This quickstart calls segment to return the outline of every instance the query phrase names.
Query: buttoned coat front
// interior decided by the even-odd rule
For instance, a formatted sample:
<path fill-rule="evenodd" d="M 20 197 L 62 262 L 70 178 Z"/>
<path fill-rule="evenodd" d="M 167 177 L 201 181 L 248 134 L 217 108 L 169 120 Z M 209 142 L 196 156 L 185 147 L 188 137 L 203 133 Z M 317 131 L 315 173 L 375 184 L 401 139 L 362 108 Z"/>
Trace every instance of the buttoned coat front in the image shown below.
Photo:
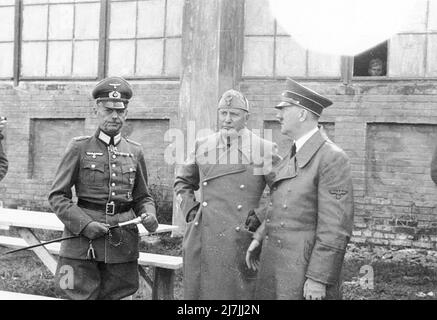
<path fill-rule="evenodd" d="M 187 224 L 183 242 L 184 274 L 184 299 L 253 299 L 256 273 L 249 270 L 245 263 L 245 253 L 252 238 L 253 233 L 245 229 L 244 224 L 250 209 L 257 209 L 268 179 L 272 161 L 277 161 L 276 146 L 270 142 L 262 139 L 247 130 L 242 144 L 228 148 L 221 141 L 219 133 L 196 142 L 196 150 L 184 166 L 178 171 L 175 183 L 175 191 L 180 202 L 181 210 L 185 216 L 194 208 L 198 208 L 195 219 Z M 232 154 L 238 159 L 237 163 L 225 162 L 227 156 L 233 158 Z M 200 188 L 200 199 L 196 200 L 193 192 Z"/>
<path fill-rule="evenodd" d="M 116 147 L 118 151 L 111 151 L 108 145 L 103 142 L 98 138 L 100 131 L 98 130 L 95 135 L 75 138 L 70 143 L 60 163 L 52 185 L 48 199 L 53 210 L 65 226 L 63 236 L 82 235 L 80 238 L 66 240 L 61 242 L 60 256 L 73 259 L 86 260 L 90 240 L 81 234 L 85 228 L 92 220 L 113 225 L 133 219 L 145 212 L 155 216 L 155 205 L 149 190 L 147 180 L 147 171 L 143 152 L 139 144 L 122 137 Z M 110 235 L 93 240 L 92 244 L 96 254 L 96 260 L 108 263 L 120 263 L 138 260 L 138 227 L 134 225 L 111 231 Z M 72 201 L 72 189 L 74 185 L 77 198 L 103 206 L 110 201 L 120 203 L 131 204 L 132 209 L 112 215 L 99 211 L 81 207 Z"/>
<path fill-rule="evenodd" d="M 304 282 L 309 278 L 327 285 L 327 298 L 340 298 L 340 274 L 346 247 L 351 235 L 353 223 L 353 192 L 349 160 L 346 154 L 322 133 L 318 131 L 304 144 L 294 157 L 286 156 L 273 171 L 274 177 L 271 193 L 271 200 L 266 211 L 266 218 L 253 237 L 262 240 L 259 275 L 256 291 L 256 299 L 302 299 Z"/>

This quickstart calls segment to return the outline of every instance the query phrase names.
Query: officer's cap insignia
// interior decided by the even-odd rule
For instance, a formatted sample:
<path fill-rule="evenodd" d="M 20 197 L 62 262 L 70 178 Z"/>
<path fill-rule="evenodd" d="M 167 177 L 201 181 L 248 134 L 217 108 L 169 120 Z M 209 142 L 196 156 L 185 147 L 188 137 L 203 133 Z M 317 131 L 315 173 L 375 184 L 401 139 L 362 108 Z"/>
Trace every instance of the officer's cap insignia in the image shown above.
<path fill-rule="evenodd" d="M 343 196 L 347 194 L 349 192 L 346 190 L 335 189 L 333 190 L 329 190 L 329 193 L 333 195 L 338 200 L 340 200 Z"/>
<path fill-rule="evenodd" d="M 232 101 L 233 97 L 232 95 L 227 95 L 229 96 L 225 97 L 225 101 L 227 106 L 231 106 Z"/>
<path fill-rule="evenodd" d="M 116 91 L 110 91 L 108 97 L 109 95 L 109 98 L 119 99 L 121 96 L 120 92 Z"/>
<path fill-rule="evenodd" d="M 113 86 L 114 90 L 116 90 L 119 85 L 120 87 L 120 83 L 111 83 L 108 85 Z"/>

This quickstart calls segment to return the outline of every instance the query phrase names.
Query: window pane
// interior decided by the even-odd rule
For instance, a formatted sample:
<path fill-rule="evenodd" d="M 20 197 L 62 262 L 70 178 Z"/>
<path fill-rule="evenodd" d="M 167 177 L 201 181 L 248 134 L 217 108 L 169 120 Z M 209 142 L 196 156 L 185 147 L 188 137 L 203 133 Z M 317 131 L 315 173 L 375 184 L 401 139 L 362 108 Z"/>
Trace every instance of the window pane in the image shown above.
<path fill-rule="evenodd" d="M 269 9 L 269 2 L 266 0 L 259 0 L 255 1 L 251 0 L 245 0 L 245 35 L 274 35 L 274 19 Z"/>
<path fill-rule="evenodd" d="M 308 76 L 340 76 L 340 69 L 341 57 L 334 55 L 322 54 L 314 52 L 309 51 L 308 56 Z"/>
<path fill-rule="evenodd" d="M 25 6 L 23 11 L 23 27 L 22 36 L 23 40 L 43 40 L 47 39 L 47 22 L 48 6 Z"/>
<path fill-rule="evenodd" d="M 138 40 L 137 45 L 137 70 L 136 75 L 143 76 L 158 76 L 162 75 L 163 55 L 163 39 L 152 39 L 150 40 Z"/>
<path fill-rule="evenodd" d="M 47 2 L 52 3 L 61 3 L 72 2 L 74 1 L 68 0 L 50 0 Z"/>
<path fill-rule="evenodd" d="M 98 47 L 98 41 L 76 41 L 74 44 L 73 70 L 73 76 L 97 76 Z"/>
<path fill-rule="evenodd" d="M 428 30 L 433 31 L 437 31 L 437 1 L 429 1 L 429 5 L 428 24 Z"/>
<path fill-rule="evenodd" d="M 72 39 L 73 31 L 73 5 L 51 5 L 49 12 L 49 39 Z"/>
<path fill-rule="evenodd" d="M 23 0 L 23 4 L 35 4 L 48 3 L 48 0 Z"/>
<path fill-rule="evenodd" d="M 276 45 L 276 75 L 283 76 L 306 76 L 306 50 L 303 48 L 290 37 L 278 37 Z"/>
<path fill-rule="evenodd" d="M 134 73 L 135 42 L 134 40 L 133 40 L 111 40 L 109 48 L 109 53 L 108 76 L 132 76 Z"/>
<path fill-rule="evenodd" d="M 403 26 L 401 32 L 421 32 L 425 31 L 426 27 L 427 0 L 415 0 L 415 3 L 410 12 L 407 23 Z"/>
<path fill-rule="evenodd" d="M 70 76 L 71 74 L 72 45 L 72 42 L 68 41 L 68 42 L 63 41 L 61 42 L 48 42 L 48 57 L 47 76 Z"/>
<path fill-rule="evenodd" d="M 427 61 L 427 65 L 426 76 L 433 76 L 433 77 L 437 76 L 437 34 L 431 34 L 433 35 L 428 35 L 428 44 Z"/>
<path fill-rule="evenodd" d="M 245 39 L 244 52 L 243 75 L 248 76 L 273 76 L 273 37 L 246 37 Z"/>
<path fill-rule="evenodd" d="M 389 76 L 423 76 L 424 74 L 425 35 L 397 35 L 390 41 L 388 69 Z"/>
<path fill-rule="evenodd" d="M 15 5 L 15 0 L 2 0 L 0 3 L 1 6 L 14 5 Z"/>
<path fill-rule="evenodd" d="M 13 41 L 14 39 L 14 7 L 0 7 L 0 41 Z"/>
<path fill-rule="evenodd" d="M 167 39 L 166 42 L 165 65 L 165 74 L 169 76 L 179 76 L 180 71 L 181 59 L 181 39 L 179 38 L 177 39 Z"/>
<path fill-rule="evenodd" d="M 182 32 L 182 24 L 183 4 L 183 0 L 167 0 L 167 6 L 166 29 L 166 36 L 180 36 Z"/>
<path fill-rule="evenodd" d="M 80 4 L 76 5 L 75 20 L 75 39 L 97 39 L 99 35 L 99 25 L 100 5 L 99 3 L 91 3 L 89 4 Z"/>
<path fill-rule="evenodd" d="M 165 1 L 159 0 L 152 0 L 150 1 L 143 1 L 138 3 L 138 24 L 137 37 L 162 37 L 164 33 L 164 25 L 165 5 Z"/>
<path fill-rule="evenodd" d="M 0 77 L 12 77 L 13 75 L 13 60 L 14 44 L 12 43 L 0 43 Z"/>
<path fill-rule="evenodd" d="M 45 76 L 46 54 L 46 42 L 31 42 L 22 44 L 21 65 L 21 74 L 24 76 Z"/>
<path fill-rule="evenodd" d="M 110 28 L 110 38 L 135 38 L 136 20 L 136 2 L 129 2 L 131 1 L 122 3 L 116 2 L 111 3 Z"/>

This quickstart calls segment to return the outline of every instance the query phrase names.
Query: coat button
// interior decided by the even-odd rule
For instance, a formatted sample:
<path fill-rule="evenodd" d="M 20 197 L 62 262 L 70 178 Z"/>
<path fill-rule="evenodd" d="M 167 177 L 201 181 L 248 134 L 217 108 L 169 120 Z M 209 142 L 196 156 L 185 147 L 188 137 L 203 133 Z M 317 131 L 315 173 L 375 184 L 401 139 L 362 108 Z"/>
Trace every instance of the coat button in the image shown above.
<path fill-rule="evenodd" d="M 208 183 L 205 181 L 204 183 L 203 181 L 203 186 L 207 186 Z"/>
<path fill-rule="evenodd" d="M 130 168 L 129 171 L 132 172 L 133 170 L 133 168 Z"/>
<path fill-rule="evenodd" d="M 196 226 L 198 226 L 199 223 L 197 221 L 193 224 Z"/>
<path fill-rule="evenodd" d="M 95 164 L 92 164 L 91 167 L 92 168 L 94 169 L 95 168 Z"/>
<path fill-rule="evenodd" d="M 115 183 L 110 184 L 113 186 L 111 187 L 115 187 Z"/>
<path fill-rule="evenodd" d="M 112 158 L 115 159 L 116 159 L 116 155 L 113 155 Z"/>
<path fill-rule="evenodd" d="M 112 164 L 112 167 L 115 168 L 117 166 L 114 164 Z"/>
<path fill-rule="evenodd" d="M 244 189 L 245 187 L 245 185 L 243 183 L 241 186 L 240 184 L 240 189 Z"/>
<path fill-rule="evenodd" d="M 269 206 L 272 206 L 273 205 L 271 201 L 269 204 Z"/>
<path fill-rule="evenodd" d="M 114 173 L 111 174 L 113 175 L 111 176 L 116 177 L 116 174 Z"/>
<path fill-rule="evenodd" d="M 283 208 L 286 209 L 287 207 L 286 203 L 285 205 L 284 203 Z"/>
<path fill-rule="evenodd" d="M 240 231 L 240 227 L 236 227 L 235 229 L 238 233 Z"/>
<path fill-rule="evenodd" d="M 242 205 L 238 205 L 237 208 L 239 210 L 243 209 L 242 208 Z"/>
<path fill-rule="evenodd" d="M 269 223 L 270 221 L 270 219 L 266 219 L 266 222 Z"/>
<path fill-rule="evenodd" d="M 268 240 L 269 238 L 269 236 L 267 234 L 265 237 L 265 240 Z"/>
<path fill-rule="evenodd" d="M 286 223 L 282 222 L 280 223 L 281 227 L 284 227 L 286 225 L 284 224 Z"/>
<path fill-rule="evenodd" d="M 112 196 L 115 196 L 115 192 L 112 192 Z"/>
<path fill-rule="evenodd" d="M 96 155 L 92 155 L 92 158 L 95 159 L 96 159 Z"/>
<path fill-rule="evenodd" d="M 202 204 L 205 208 L 207 206 L 207 202 L 203 202 Z"/>

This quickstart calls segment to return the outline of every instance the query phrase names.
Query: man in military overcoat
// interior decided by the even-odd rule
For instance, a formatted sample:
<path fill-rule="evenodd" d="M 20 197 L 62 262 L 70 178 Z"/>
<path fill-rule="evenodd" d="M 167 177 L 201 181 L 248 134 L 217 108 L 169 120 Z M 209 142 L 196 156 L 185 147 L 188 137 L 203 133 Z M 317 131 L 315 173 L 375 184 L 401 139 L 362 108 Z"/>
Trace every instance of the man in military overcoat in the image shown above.
<path fill-rule="evenodd" d="M 255 226 L 262 218 L 262 212 L 258 212 L 259 202 L 269 178 L 272 162 L 279 161 L 274 144 L 259 137 L 246 128 L 249 117 L 249 102 L 239 91 L 229 90 L 222 95 L 218 105 L 219 132 L 196 141 L 195 150 L 177 173 L 174 188 L 187 224 L 183 242 L 184 276 L 184 299 L 253 299 L 256 273 L 248 269 L 245 263 L 245 253 L 250 243 Z M 194 192 L 200 188 L 200 198 L 196 199 Z"/>
<path fill-rule="evenodd" d="M 53 210 L 65 226 L 64 236 L 79 235 L 81 237 L 62 241 L 56 277 L 58 286 L 72 299 L 120 299 L 135 293 L 138 288 L 138 230 L 136 224 L 108 231 L 108 227 L 145 214 L 142 223 L 148 231 L 154 232 L 158 226 L 155 214 L 155 205 L 148 188 L 146 164 L 141 146 L 137 143 L 121 136 L 120 131 L 126 119 L 128 102 L 132 95 L 132 89 L 127 81 L 119 77 L 111 77 L 103 80 L 97 84 L 92 93 L 93 98 L 96 99 L 95 110 L 100 125 L 94 135 L 74 138 L 70 143 L 58 167 L 49 196 L 49 202 Z M 73 185 L 78 199 L 77 203 L 72 202 L 72 190 Z"/>
<path fill-rule="evenodd" d="M 281 124 L 281 132 L 289 136 L 294 142 L 288 154 L 273 170 L 274 178 L 272 184 L 271 199 L 266 211 L 265 219 L 256 233 L 247 253 L 246 261 L 249 267 L 256 269 L 258 260 L 253 251 L 262 244 L 256 292 L 256 299 L 309 299 L 340 298 L 340 275 L 346 247 L 351 235 L 353 224 L 353 192 L 349 157 L 323 133 L 319 130 L 318 121 L 323 109 L 333 103 L 328 99 L 288 78 L 286 90 L 282 95 L 282 101 L 275 107 L 279 109 L 277 117 Z"/>

